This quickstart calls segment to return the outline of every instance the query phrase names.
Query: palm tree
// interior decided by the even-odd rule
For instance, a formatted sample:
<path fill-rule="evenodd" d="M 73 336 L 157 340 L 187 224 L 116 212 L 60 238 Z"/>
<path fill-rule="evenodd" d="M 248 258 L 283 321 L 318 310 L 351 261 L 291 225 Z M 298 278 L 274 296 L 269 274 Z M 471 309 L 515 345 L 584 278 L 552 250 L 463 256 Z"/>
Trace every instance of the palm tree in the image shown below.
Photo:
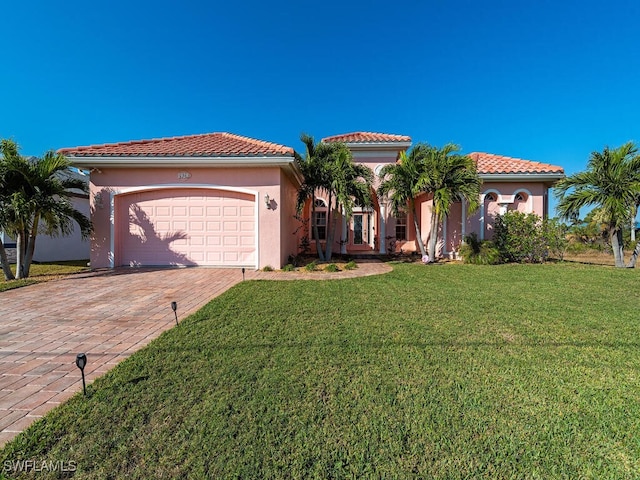
<path fill-rule="evenodd" d="M 592 152 L 586 170 L 565 178 L 556 184 L 556 195 L 559 199 L 557 210 L 563 219 L 578 218 L 580 209 L 590 206 L 598 206 L 611 243 L 616 267 L 624 267 L 623 240 L 623 228 L 629 224 L 632 212 L 640 193 L 640 156 L 634 143 L 629 142 L 615 149 L 606 148 L 601 152 Z M 640 249 L 636 247 L 628 267 L 635 266 Z"/>
<path fill-rule="evenodd" d="M 427 145 L 417 143 L 408 154 L 404 151 L 400 153 L 400 157 L 398 163 L 385 165 L 380 172 L 381 183 L 378 188 L 378 194 L 379 198 L 388 197 L 392 212 L 396 217 L 402 212 L 409 211 L 412 215 L 416 236 L 416 240 L 422 256 L 426 255 L 425 247 L 422 238 L 414 200 L 421 192 L 421 180 L 424 174 L 424 159 L 427 153 Z"/>
<path fill-rule="evenodd" d="M 341 213 L 348 221 L 351 217 L 355 206 L 372 207 L 372 198 L 373 172 L 366 166 L 354 163 L 351 152 L 344 143 L 331 143 L 332 154 L 329 165 L 330 179 L 330 190 L 335 203 L 328 208 Z M 333 240 L 335 236 L 337 215 L 333 215 L 333 224 L 328 224 L 330 228 L 327 240 L 327 261 L 331 260 Z"/>
<path fill-rule="evenodd" d="M 0 215 L 3 229 L 16 238 L 17 248 L 17 261 L 16 268 L 18 278 L 28 278 L 38 233 L 42 232 L 52 236 L 60 235 L 65 236 L 73 232 L 73 222 L 78 224 L 82 236 L 86 238 L 91 233 L 91 224 L 88 218 L 73 207 L 71 199 L 74 195 L 73 190 L 87 192 L 87 186 L 83 181 L 69 175 L 71 165 L 63 155 L 48 152 L 40 159 L 29 159 L 18 154 L 18 149 L 14 142 L 3 140 L 1 146 L 4 158 L 3 181 L 10 186 L 0 204 Z"/>
<path fill-rule="evenodd" d="M 13 155 L 17 155 L 17 150 L 12 142 L 2 140 L 0 143 L 0 151 L 2 154 L 0 161 L 0 230 L 6 231 L 10 223 L 9 212 L 5 206 L 9 205 L 12 197 L 10 189 L 10 184 L 8 176 L 8 167 L 6 159 Z M 4 275 L 6 280 L 13 280 L 15 277 L 10 267 L 7 254 L 2 240 L 0 238 L 0 261 Z"/>
<path fill-rule="evenodd" d="M 297 205 L 299 213 L 309 199 L 311 200 L 312 216 L 312 227 L 316 244 L 316 250 L 321 261 L 331 261 L 333 241 L 335 237 L 336 218 L 339 211 L 349 219 L 355 205 L 367 206 L 371 205 L 371 187 L 374 175 L 368 167 L 354 164 L 351 152 L 345 144 L 340 142 L 315 144 L 313 137 L 303 133 L 300 140 L 305 144 L 306 150 L 304 158 L 296 154 L 297 161 L 304 178 L 304 182 L 298 190 Z M 326 222 L 327 232 L 325 250 L 323 251 L 318 232 L 318 227 L 315 221 L 315 201 L 318 192 L 324 192 L 327 196 L 327 215 Z"/>
<path fill-rule="evenodd" d="M 481 180 L 478 175 L 475 162 L 469 157 L 457 154 L 461 148 L 454 144 L 448 144 L 440 149 L 429 145 L 425 146 L 426 154 L 423 159 L 423 174 L 418 185 L 422 191 L 432 195 L 433 203 L 430 224 L 430 234 L 428 246 L 429 261 L 433 262 L 435 258 L 435 252 L 438 236 L 438 228 L 444 218 L 448 216 L 453 203 L 459 201 L 466 201 L 468 206 L 468 212 L 473 213 L 479 206 L 479 199 Z"/>
<path fill-rule="evenodd" d="M 313 138 L 307 134 L 301 134 L 301 140 L 305 145 L 306 150 L 304 158 L 296 153 L 295 157 L 301 172 L 303 176 L 304 180 L 298 191 L 297 198 L 297 207 L 299 214 L 308 200 L 311 200 L 312 216 L 311 214 L 313 235 L 315 240 L 316 250 L 321 261 L 325 261 L 324 252 L 321 247 L 318 228 L 315 222 L 316 194 L 318 190 L 326 189 L 328 185 L 328 158 L 327 151 L 323 144 L 316 145 Z"/>

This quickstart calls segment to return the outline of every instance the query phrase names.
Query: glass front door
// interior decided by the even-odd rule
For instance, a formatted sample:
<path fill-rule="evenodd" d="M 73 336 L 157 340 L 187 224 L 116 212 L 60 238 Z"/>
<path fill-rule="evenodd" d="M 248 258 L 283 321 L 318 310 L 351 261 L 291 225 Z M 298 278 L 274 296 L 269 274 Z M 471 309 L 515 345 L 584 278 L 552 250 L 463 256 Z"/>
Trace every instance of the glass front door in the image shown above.
<path fill-rule="evenodd" d="M 354 214 L 353 219 L 354 243 L 354 245 L 363 245 L 363 214 Z"/>
<path fill-rule="evenodd" d="M 370 233 L 371 228 L 372 224 L 371 219 L 371 214 L 367 213 L 354 213 L 353 216 L 353 245 L 364 245 L 369 243 Z"/>

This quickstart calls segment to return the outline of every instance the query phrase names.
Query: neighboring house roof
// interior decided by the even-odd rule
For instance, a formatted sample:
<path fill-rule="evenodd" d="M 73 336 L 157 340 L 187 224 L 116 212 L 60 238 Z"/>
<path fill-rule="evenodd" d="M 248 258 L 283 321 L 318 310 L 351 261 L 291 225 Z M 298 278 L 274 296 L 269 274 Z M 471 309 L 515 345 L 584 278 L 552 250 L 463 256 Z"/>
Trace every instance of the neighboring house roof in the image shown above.
<path fill-rule="evenodd" d="M 402 135 L 387 134 L 370 132 L 354 132 L 345 134 L 331 136 L 323 138 L 322 142 L 328 143 L 333 142 L 356 143 L 377 143 L 400 142 L 402 143 L 411 142 L 411 137 Z"/>
<path fill-rule="evenodd" d="M 286 156 L 293 155 L 293 149 L 286 146 L 229 133 L 211 133 L 205 134 L 163 138 L 67 148 L 61 149 L 57 151 L 66 156 L 80 157 L 133 156 L 146 156 L 157 157 L 161 156 L 180 157 L 213 157 Z"/>
<path fill-rule="evenodd" d="M 479 175 L 482 177 L 491 177 L 496 175 L 547 176 L 551 179 L 555 178 L 559 179 L 564 176 L 564 171 L 562 167 L 556 166 L 549 164 L 509 157 L 501 155 L 492 154 L 481 152 L 474 152 L 467 155 L 476 162 Z"/>

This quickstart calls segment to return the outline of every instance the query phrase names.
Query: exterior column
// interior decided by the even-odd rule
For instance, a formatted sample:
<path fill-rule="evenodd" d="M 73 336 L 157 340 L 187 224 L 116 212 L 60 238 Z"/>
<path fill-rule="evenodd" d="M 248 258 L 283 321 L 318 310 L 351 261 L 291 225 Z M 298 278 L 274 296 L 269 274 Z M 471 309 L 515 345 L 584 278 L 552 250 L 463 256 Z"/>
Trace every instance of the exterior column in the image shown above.
<path fill-rule="evenodd" d="M 340 251 L 342 255 L 347 254 L 347 220 L 345 214 L 344 209 L 341 210 L 342 216 L 341 222 Z"/>
<path fill-rule="evenodd" d="M 462 218 L 461 233 L 463 242 L 466 235 L 466 216 L 467 218 L 466 203 L 464 199 L 460 202 L 462 203 L 461 209 L 462 207 L 462 215 L 461 213 Z"/>
<path fill-rule="evenodd" d="M 386 254 L 386 204 L 382 203 L 380 205 L 380 224 L 379 233 L 380 237 L 379 246 L 379 254 Z"/>
<path fill-rule="evenodd" d="M 447 250 L 447 223 L 448 217 L 444 217 L 444 218 L 442 222 L 442 235 L 443 239 L 442 252 L 442 256 L 443 256 L 449 253 Z"/>
<path fill-rule="evenodd" d="M 484 241 L 485 233 L 485 194 L 480 195 L 480 241 Z"/>

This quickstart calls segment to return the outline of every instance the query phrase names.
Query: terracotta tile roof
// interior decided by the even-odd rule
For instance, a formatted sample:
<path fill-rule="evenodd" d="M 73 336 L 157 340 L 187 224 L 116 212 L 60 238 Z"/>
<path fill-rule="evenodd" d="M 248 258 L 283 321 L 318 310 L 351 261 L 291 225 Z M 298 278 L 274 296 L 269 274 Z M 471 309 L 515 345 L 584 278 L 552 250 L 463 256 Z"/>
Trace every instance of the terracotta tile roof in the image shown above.
<path fill-rule="evenodd" d="M 210 133 L 205 134 L 154 139 L 60 149 L 58 152 L 68 156 L 177 156 L 182 157 L 217 156 L 268 156 L 293 155 L 293 149 L 286 146 L 229 133 Z"/>
<path fill-rule="evenodd" d="M 563 168 L 558 166 L 499 155 L 491 154 L 480 152 L 474 152 L 467 155 L 476 161 L 478 174 L 527 174 L 532 173 L 536 174 L 545 173 L 553 173 L 564 174 Z"/>
<path fill-rule="evenodd" d="M 336 142 L 355 143 L 396 142 L 411 142 L 411 138 L 408 136 L 367 132 L 354 132 L 345 134 L 330 136 L 322 139 L 322 142 Z"/>

